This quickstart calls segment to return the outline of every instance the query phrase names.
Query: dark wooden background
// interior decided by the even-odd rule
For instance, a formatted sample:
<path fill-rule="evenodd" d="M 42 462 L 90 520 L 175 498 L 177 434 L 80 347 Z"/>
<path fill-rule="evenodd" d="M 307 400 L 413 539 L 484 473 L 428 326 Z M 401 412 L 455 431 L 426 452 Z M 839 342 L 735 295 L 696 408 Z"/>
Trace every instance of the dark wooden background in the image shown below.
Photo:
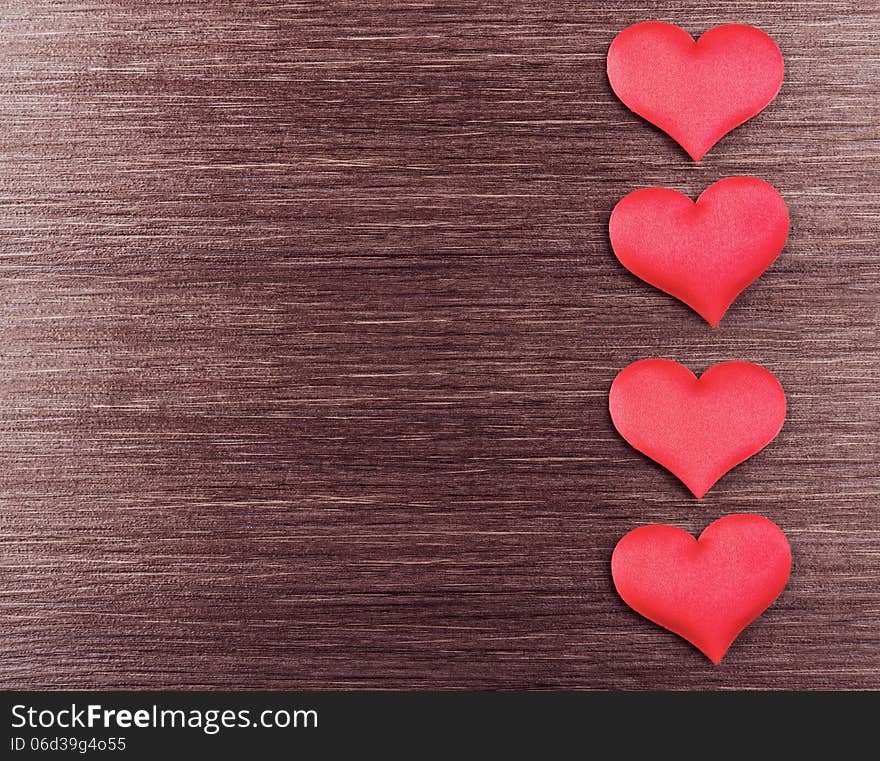
<path fill-rule="evenodd" d="M 880 5 L 876 2 L 401 2 L 55 1 L 4 3 L 0 20 L 0 679 L 5 688 L 305 688 L 309 687 L 880 688 L 880 414 L 877 389 L 880 372 Z M 793 233 L 780 259 L 713 331 L 685 307 L 627 275 L 609 252 L 606 221 L 616 200 L 634 188 L 661 183 L 695 195 L 715 180 L 750 173 L 775 184 L 790 205 Z M 791 582 L 776 604 L 741 637 L 717 669 L 685 642 L 637 617 L 615 596 L 609 574 L 610 551 L 621 534 L 645 522 L 673 523 L 696 533 L 721 515 L 741 511 L 765 514 L 787 531 L 795 554 Z M 631 450 L 612 430 L 606 392 L 618 369 L 655 354 L 682 361 L 697 372 L 728 358 L 761 362 L 778 376 L 789 394 L 789 418 L 778 440 L 696 503 L 672 476 Z M 726 21 L 756 24 L 775 37 L 786 56 L 786 80 L 777 101 L 694 165 L 671 140 L 627 111 L 611 94 L 604 72 L 605 50 L 619 29 L 650 17 L 673 21 L 695 34 Z"/>

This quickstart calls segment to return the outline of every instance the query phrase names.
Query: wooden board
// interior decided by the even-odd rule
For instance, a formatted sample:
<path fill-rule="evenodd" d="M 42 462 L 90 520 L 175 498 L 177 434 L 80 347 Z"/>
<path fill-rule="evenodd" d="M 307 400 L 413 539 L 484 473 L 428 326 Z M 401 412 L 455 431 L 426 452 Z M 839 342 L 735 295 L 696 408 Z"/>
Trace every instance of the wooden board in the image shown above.
<path fill-rule="evenodd" d="M 3 325 L 0 376 L 0 680 L 4 688 L 880 688 L 880 445 L 878 395 L 880 300 L 880 4 L 873 2 L 574 3 L 134 1 L 34 2 L 7 4 L 0 19 L 0 319 Z M 616 200 L 637 186 L 668 185 L 693 195 L 721 177 L 754 174 L 776 185 L 791 207 L 792 235 L 783 255 L 713 331 L 685 307 L 627 275 L 610 253 L 606 222 Z M 721 515 L 744 511 L 765 514 L 786 530 L 795 554 L 791 582 L 777 603 L 744 633 L 717 669 L 686 643 L 631 613 L 612 591 L 608 558 L 619 536 L 643 522 L 666 522 L 697 532 Z M 780 438 L 696 503 L 670 475 L 632 450 L 614 433 L 607 411 L 607 388 L 619 368 L 654 354 L 679 360 L 698 372 L 728 358 L 757 361 L 775 372 L 788 392 L 789 418 Z M 619 29 L 650 17 L 677 22 L 695 35 L 726 21 L 756 24 L 775 37 L 786 56 L 787 77 L 777 102 L 694 165 L 670 139 L 626 110 L 611 94 L 604 72 L 605 51 Z"/>

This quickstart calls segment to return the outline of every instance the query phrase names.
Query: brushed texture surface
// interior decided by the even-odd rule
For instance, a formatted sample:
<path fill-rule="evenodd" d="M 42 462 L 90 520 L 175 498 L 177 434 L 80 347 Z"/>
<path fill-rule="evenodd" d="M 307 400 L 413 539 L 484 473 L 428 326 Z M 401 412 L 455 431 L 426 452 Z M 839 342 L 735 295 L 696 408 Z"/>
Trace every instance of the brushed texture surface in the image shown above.
<path fill-rule="evenodd" d="M 0 36 L 0 680 L 4 688 L 305 688 L 309 687 L 880 688 L 880 413 L 877 388 L 880 371 L 880 3 L 872 2 L 396 2 L 44 1 L 3 3 Z M 637 187 L 665 184 L 695 196 L 713 181 L 740 173 L 762 177 L 779 189 L 791 208 L 792 234 L 784 253 L 713 330 L 682 305 L 626 274 L 609 251 L 606 222 L 616 200 Z M 732 511 L 763 513 L 787 531 L 794 553 L 793 577 L 777 603 L 742 635 L 718 668 L 678 638 L 637 617 L 614 594 L 608 564 L 616 539 L 642 522 L 672 523 L 694 532 Z M 728 358 L 758 361 L 776 374 L 788 392 L 790 418 L 778 439 L 696 502 L 674 478 L 628 447 L 612 430 L 606 392 L 618 369 L 647 355 L 674 358 L 698 372 Z M 696 35 L 719 23 L 751 22 L 775 37 L 786 59 L 786 83 L 769 109 L 721 141 L 700 164 L 614 99 L 604 75 L 605 51 L 620 28 L 650 18 L 677 22 Z"/>

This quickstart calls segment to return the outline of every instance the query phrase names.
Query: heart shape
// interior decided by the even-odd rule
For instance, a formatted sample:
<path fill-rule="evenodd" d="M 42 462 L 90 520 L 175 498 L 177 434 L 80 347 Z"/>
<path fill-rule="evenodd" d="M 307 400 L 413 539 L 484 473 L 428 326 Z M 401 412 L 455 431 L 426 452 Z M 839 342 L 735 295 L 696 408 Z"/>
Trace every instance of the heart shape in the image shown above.
<path fill-rule="evenodd" d="M 697 42 L 684 30 L 672 24 L 654 21 L 635 24 L 620 32 L 610 46 L 607 57 L 607 75 L 613 91 L 626 107 L 672 136 L 696 162 L 723 136 L 760 112 L 775 98 L 783 82 L 784 64 L 780 50 L 771 37 L 755 27 L 737 24 L 718 26 L 706 32 Z"/>
<path fill-rule="evenodd" d="M 613 251 L 623 266 L 636 276 L 687 304 L 714 327 L 741 292 L 764 272 L 779 255 L 788 238 L 789 216 L 785 202 L 772 185 L 753 177 L 734 177 L 722 180 L 708 187 L 695 202 L 683 194 L 668 188 L 647 188 L 632 192 L 618 202 L 610 217 L 609 234 Z"/>
<path fill-rule="evenodd" d="M 713 366 L 698 379 L 689 369 L 671 360 L 653 358 L 636 362 L 623 369 L 613 381 L 609 396 L 609 409 L 614 426 L 629 444 L 673 473 L 700 499 L 727 472 L 765 447 L 779 432 L 786 417 L 786 398 L 783 388 L 772 373 L 758 365 L 747 362 L 726 362 Z"/>
<path fill-rule="evenodd" d="M 736 514 L 721 518 L 708 526 L 697 540 L 690 534 L 673 526 L 653 525 L 640 527 L 626 534 L 615 547 L 611 563 L 614 584 L 623 601 L 641 615 L 689 641 L 717 665 L 738 635 L 776 599 L 785 586 L 790 573 L 791 557 L 789 544 L 782 530 L 768 519 L 758 515 Z"/>

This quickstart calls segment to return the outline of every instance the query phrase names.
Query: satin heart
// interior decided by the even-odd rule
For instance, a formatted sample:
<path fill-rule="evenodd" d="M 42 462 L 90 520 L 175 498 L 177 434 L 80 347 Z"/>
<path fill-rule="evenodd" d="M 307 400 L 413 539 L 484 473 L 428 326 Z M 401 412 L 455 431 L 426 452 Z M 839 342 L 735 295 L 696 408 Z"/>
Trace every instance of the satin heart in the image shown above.
<path fill-rule="evenodd" d="M 722 180 L 708 187 L 695 202 L 677 191 L 666 188 L 648 188 L 632 192 L 618 202 L 610 216 L 609 235 L 614 253 L 626 269 L 641 279 L 684 302 L 715 327 L 738 295 L 770 266 L 785 245 L 789 229 L 789 217 L 786 204 L 777 191 L 766 182 L 752 177 L 735 177 Z"/>
<path fill-rule="evenodd" d="M 684 366 L 666 359 L 646 359 L 632 364 L 622 370 L 613 381 L 609 396 L 609 408 L 614 427 L 629 444 L 676 475 L 700 499 L 724 474 L 765 447 L 780 431 L 786 416 L 786 397 L 781 385 L 771 373 L 758 365 L 746 362 L 726 362 L 711 367 L 699 379 Z"/>
<path fill-rule="evenodd" d="M 790 547 L 784 533 L 771 521 L 758 515 L 736 514 L 719 519 L 706 528 L 698 540 L 688 533 L 672 526 L 654 525 L 640 527 L 625 535 L 615 547 L 611 562 L 614 585 L 624 602 L 639 614 L 686 639 L 717 665 L 740 633 L 778 597 L 788 580 L 791 563 Z"/>
<path fill-rule="evenodd" d="M 607 74 L 613 91 L 626 106 L 671 136 L 697 161 L 723 136 L 760 112 L 775 98 L 783 82 L 784 65 L 781 53 L 773 39 L 760 30 L 750 26 L 735 24 L 716 27 L 708 31 L 697 41 L 678 26 L 660 22 L 644 22 L 625 28 L 613 41 L 607 54 Z"/>

